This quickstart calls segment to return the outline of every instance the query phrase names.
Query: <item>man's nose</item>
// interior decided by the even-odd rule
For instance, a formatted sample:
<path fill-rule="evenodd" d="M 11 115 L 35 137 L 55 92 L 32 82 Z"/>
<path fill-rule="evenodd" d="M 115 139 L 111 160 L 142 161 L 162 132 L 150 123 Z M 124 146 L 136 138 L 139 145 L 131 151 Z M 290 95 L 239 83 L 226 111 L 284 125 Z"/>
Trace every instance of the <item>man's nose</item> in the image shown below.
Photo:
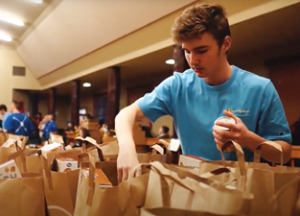
<path fill-rule="evenodd" d="M 191 53 L 190 58 L 190 65 L 198 65 L 199 63 L 200 62 L 198 57 L 196 56 L 198 55 L 194 55 L 196 54 Z"/>

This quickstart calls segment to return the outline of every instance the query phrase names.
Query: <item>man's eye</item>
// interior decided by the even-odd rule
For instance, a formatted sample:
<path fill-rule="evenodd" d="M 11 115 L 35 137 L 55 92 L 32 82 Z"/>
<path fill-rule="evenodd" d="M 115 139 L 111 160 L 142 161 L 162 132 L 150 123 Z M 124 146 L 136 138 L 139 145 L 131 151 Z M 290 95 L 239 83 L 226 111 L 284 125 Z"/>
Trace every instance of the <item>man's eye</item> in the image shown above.
<path fill-rule="evenodd" d="M 190 51 L 186 50 L 183 51 L 187 54 L 190 54 Z"/>
<path fill-rule="evenodd" d="M 203 54 L 207 52 L 209 50 L 198 50 L 197 53 L 199 54 Z"/>

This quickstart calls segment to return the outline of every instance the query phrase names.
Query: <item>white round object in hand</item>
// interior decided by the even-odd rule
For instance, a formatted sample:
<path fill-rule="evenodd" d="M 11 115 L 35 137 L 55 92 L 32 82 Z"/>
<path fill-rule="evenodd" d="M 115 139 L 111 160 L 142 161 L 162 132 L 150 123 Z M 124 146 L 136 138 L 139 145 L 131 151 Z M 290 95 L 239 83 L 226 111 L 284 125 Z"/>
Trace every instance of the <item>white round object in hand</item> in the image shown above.
<path fill-rule="evenodd" d="M 236 124 L 236 122 L 233 118 L 226 116 L 221 116 L 223 117 L 219 117 L 215 122 L 215 123 L 218 122 L 224 122 L 234 124 Z M 229 130 L 229 128 L 221 126 L 216 125 L 217 128 L 221 130 Z"/>

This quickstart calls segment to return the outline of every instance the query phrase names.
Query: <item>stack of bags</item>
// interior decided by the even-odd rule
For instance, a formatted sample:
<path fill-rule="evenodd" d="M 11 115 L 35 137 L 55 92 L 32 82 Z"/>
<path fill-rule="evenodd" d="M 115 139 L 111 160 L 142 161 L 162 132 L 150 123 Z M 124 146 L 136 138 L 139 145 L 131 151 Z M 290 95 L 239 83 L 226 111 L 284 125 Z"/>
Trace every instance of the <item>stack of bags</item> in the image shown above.
<path fill-rule="evenodd" d="M 90 136 L 94 139 L 99 143 L 101 140 L 101 138 L 99 130 L 99 124 L 97 120 L 93 119 L 83 119 L 80 124 L 80 127 L 85 128 L 88 130 L 89 130 Z"/>
<path fill-rule="evenodd" d="M 163 216 L 167 215 L 182 216 L 194 215 L 217 216 L 292 216 L 300 215 L 297 205 L 300 195 L 300 175 L 298 169 L 280 166 L 272 167 L 258 162 L 260 151 L 256 151 L 256 161 L 249 163 L 245 163 L 243 151 L 239 144 L 235 143 L 236 150 L 239 162 L 219 161 L 205 162 L 199 160 L 199 166 L 195 168 L 184 167 L 169 163 L 172 159 L 170 144 L 161 140 L 155 145 L 151 146 L 151 151 L 137 154 L 141 164 L 128 173 L 129 179 L 121 183 L 118 180 L 118 172 L 116 160 L 118 155 L 118 143 L 113 142 L 100 145 L 93 139 L 88 137 L 83 140 L 82 148 L 74 148 L 70 146 L 66 149 L 63 144 L 54 142 L 49 144 L 38 150 L 34 150 L 23 148 L 19 140 L 0 148 L 0 198 L 1 214 L 13 216 L 43 216 L 47 215 L 52 216 L 97 216 L 101 215 L 118 216 Z M 40 167 L 32 168 L 28 158 L 33 158 Z M 265 145 L 269 145 L 281 150 L 275 143 L 266 141 Z M 136 172 L 141 168 L 143 173 L 138 177 L 134 177 Z M 19 200 L 13 203 L 12 200 Z"/>

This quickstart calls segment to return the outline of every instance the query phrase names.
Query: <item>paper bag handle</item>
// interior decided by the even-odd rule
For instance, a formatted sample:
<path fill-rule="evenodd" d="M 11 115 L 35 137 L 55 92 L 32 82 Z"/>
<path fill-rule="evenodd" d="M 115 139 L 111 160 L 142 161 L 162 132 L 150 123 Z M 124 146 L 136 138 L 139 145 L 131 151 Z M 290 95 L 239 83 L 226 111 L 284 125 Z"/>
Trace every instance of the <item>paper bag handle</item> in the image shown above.
<path fill-rule="evenodd" d="M 41 159 L 43 165 L 44 171 L 48 184 L 49 189 L 52 190 L 54 189 L 52 179 L 50 168 L 48 164 L 48 160 L 43 156 L 41 156 L 41 151 L 38 151 L 39 158 Z"/>
<path fill-rule="evenodd" d="M 15 142 L 16 150 L 18 152 L 14 153 L 8 157 L 11 161 L 11 159 L 17 159 L 15 158 L 20 157 L 21 161 L 21 163 L 23 167 L 24 172 L 27 173 L 27 169 L 26 162 L 25 154 L 24 153 L 25 149 L 23 149 L 18 145 L 17 141 Z"/>
<path fill-rule="evenodd" d="M 240 174 L 241 176 L 245 176 L 246 174 L 245 158 L 243 149 L 242 149 L 241 145 L 236 142 L 232 141 L 233 146 L 234 145 L 236 152 L 238 162 L 239 166 Z M 225 159 L 223 151 L 221 151 L 220 150 L 223 164 L 223 166 L 227 167 L 226 164 L 226 159 Z"/>
<path fill-rule="evenodd" d="M 282 167 L 283 163 L 283 153 L 282 146 L 279 144 L 273 141 L 266 141 L 264 142 L 263 142 L 259 144 L 254 152 L 254 163 L 260 163 L 261 155 L 261 147 L 264 145 L 270 146 L 276 149 L 281 153 L 280 164 Z"/>
<path fill-rule="evenodd" d="M 168 184 L 165 180 L 165 178 L 169 179 L 175 183 L 191 192 L 187 200 L 186 207 L 184 208 L 189 209 L 191 208 L 192 201 L 194 197 L 194 192 L 195 192 L 199 191 L 197 187 L 198 182 L 200 186 L 200 183 L 204 184 L 209 187 L 213 186 L 218 186 L 219 189 L 226 188 L 225 186 L 215 181 L 205 178 L 203 178 L 192 173 L 191 172 L 180 169 L 176 170 L 176 173 L 166 168 L 159 162 L 153 162 L 147 165 L 152 170 L 156 172 L 160 177 L 162 188 L 168 188 Z M 162 193 L 163 205 L 167 207 L 170 206 L 170 198 L 168 197 L 170 193 Z M 187 177 L 195 180 L 196 182 L 192 184 L 186 184 L 182 183 L 180 176 L 187 178 L 185 177 Z"/>
<path fill-rule="evenodd" d="M 89 188 L 88 193 L 86 204 L 89 206 L 93 205 L 92 204 L 93 199 L 94 191 L 95 186 L 94 179 L 95 172 L 96 162 L 93 157 L 92 157 L 87 153 L 81 153 L 83 154 L 79 155 L 79 158 L 84 157 L 88 157 L 89 159 L 89 167 L 88 184 Z"/>

